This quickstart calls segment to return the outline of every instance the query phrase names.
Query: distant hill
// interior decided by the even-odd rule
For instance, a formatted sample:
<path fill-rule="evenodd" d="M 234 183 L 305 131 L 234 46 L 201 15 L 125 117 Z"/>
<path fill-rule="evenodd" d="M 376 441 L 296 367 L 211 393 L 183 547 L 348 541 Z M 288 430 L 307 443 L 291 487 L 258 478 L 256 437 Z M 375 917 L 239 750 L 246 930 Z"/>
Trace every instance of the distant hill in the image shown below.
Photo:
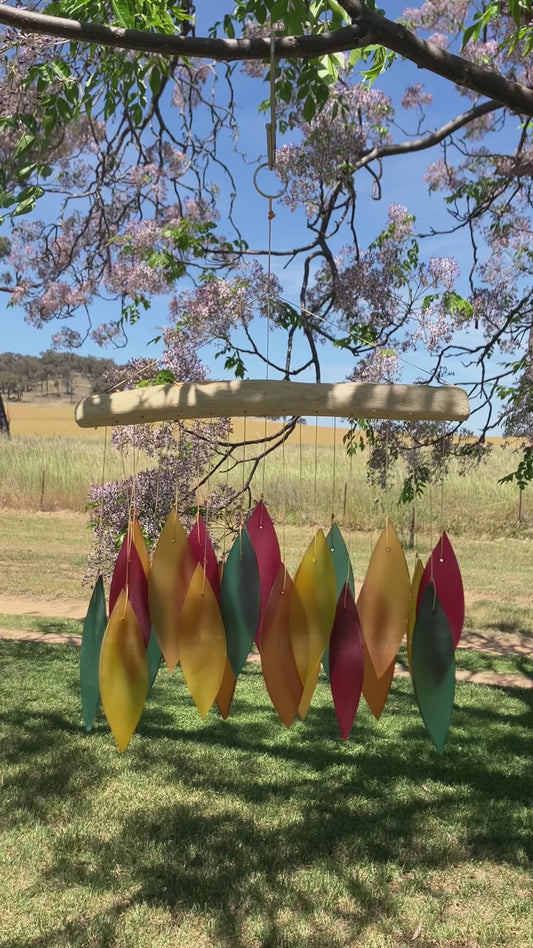
<path fill-rule="evenodd" d="M 46 350 L 38 356 L 25 355 L 20 353 L 6 352 L 0 354 L 0 394 L 6 402 L 67 402 L 72 403 L 87 395 L 106 391 L 105 374 L 117 365 L 112 359 Z"/>

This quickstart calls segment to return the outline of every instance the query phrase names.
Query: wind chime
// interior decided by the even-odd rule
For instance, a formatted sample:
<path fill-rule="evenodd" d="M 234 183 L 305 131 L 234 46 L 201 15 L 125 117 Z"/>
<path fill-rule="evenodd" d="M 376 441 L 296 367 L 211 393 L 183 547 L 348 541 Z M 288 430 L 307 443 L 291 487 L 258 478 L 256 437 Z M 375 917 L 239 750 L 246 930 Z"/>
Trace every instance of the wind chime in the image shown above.
<path fill-rule="evenodd" d="M 171 510 L 150 559 L 139 522 L 132 516 L 114 568 L 109 594 L 109 619 L 102 578 L 96 581 L 84 626 L 80 664 L 82 706 L 85 728 L 91 731 L 101 702 L 119 749 L 124 751 L 136 727 L 162 659 L 171 671 L 180 663 L 187 687 L 202 719 L 216 702 L 224 719 L 229 714 L 236 683 L 255 641 L 259 651 L 264 681 L 273 705 L 285 726 L 306 718 L 322 667 L 330 680 L 332 696 L 342 738 L 349 738 L 362 693 L 373 715 L 379 720 L 391 687 L 397 654 L 404 638 L 416 700 L 425 726 L 438 752 L 442 754 L 453 711 L 455 680 L 455 653 L 464 621 L 464 596 L 459 566 L 447 535 L 443 532 L 424 567 L 417 557 L 412 579 L 397 534 L 388 518 L 375 546 L 357 602 L 353 572 L 346 544 L 334 517 L 328 533 L 318 528 L 292 579 L 283 561 L 274 525 L 262 498 L 238 533 L 224 564 L 219 564 L 208 530 L 199 514 L 188 536 L 180 522 L 176 506 Z M 358 383 L 297 383 L 269 380 L 171 384 L 89 397 L 76 407 L 76 422 L 82 427 L 143 424 L 165 421 L 225 417 L 311 416 L 362 419 L 431 420 L 463 421 L 470 415 L 466 393 L 457 387 Z M 266 131 L 270 169 L 275 165 L 275 115 Z M 258 188 L 257 176 L 253 176 L 256 189 L 269 200 L 269 247 L 273 196 Z"/>

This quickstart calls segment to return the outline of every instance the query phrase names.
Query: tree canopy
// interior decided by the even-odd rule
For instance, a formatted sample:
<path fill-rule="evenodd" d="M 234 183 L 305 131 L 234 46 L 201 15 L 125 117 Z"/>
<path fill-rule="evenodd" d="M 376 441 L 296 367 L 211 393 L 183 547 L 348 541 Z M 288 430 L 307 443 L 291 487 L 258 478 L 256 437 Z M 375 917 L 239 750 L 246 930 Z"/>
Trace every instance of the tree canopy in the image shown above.
<path fill-rule="evenodd" d="M 430 0 L 404 10 L 396 22 L 368 0 L 247 0 L 213 6 L 218 19 L 208 23 L 188 0 L 55 0 L 25 8 L 0 4 L 0 21 L 4 26 L 0 66 L 1 122 L 0 203 L 4 210 L 4 289 L 35 326 L 59 320 L 58 345 L 79 345 L 88 332 L 99 342 L 120 344 L 129 324 L 139 319 L 156 296 L 169 301 L 168 339 L 175 378 L 204 373 L 196 354 L 204 341 L 214 343 L 227 371 L 244 376 L 252 358 L 288 380 L 310 372 L 320 380 L 323 360 L 341 353 L 352 362 L 349 378 L 376 381 L 401 379 L 407 362 L 425 360 L 420 381 L 464 381 L 472 394 L 481 440 L 497 426 L 532 445 L 533 315 L 531 184 L 533 97 L 531 0 L 471 3 L 467 0 Z M 256 160 L 239 152 L 239 98 L 244 83 L 257 84 L 259 101 L 269 78 L 280 132 L 275 169 L 286 189 L 281 200 L 302 220 L 302 239 L 295 245 L 275 246 L 275 259 L 299 268 L 298 291 L 285 292 L 279 268 L 270 273 L 266 245 L 250 247 L 245 220 L 235 204 L 241 161 Z M 419 184 L 440 208 L 431 227 L 420 228 L 408 200 L 394 190 L 394 167 L 427 150 L 427 171 Z M 267 351 L 256 331 L 258 316 L 267 319 L 278 342 Z M 367 236 L 376 201 L 389 206 L 374 234 Z M 426 81 L 434 74 L 442 78 L 437 104 Z M 112 316 L 101 322 L 94 319 L 103 302 Z M 461 254 L 441 253 L 455 240 Z M 443 437 L 426 429 L 423 437 Z"/>

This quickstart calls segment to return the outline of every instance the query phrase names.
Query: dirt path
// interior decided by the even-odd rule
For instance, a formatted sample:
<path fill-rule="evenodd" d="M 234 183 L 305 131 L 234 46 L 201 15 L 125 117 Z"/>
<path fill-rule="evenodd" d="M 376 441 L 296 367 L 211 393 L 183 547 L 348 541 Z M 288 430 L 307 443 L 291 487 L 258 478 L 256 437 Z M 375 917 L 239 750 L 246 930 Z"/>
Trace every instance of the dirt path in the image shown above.
<path fill-rule="evenodd" d="M 61 618 L 84 619 L 87 609 L 87 603 L 76 600 L 37 600 L 0 596 L 0 613 L 6 615 L 52 618 Z M 458 648 L 476 650 L 495 655 L 516 655 L 529 656 L 533 655 L 533 640 L 517 634 L 505 633 L 500 637 L 495 634 L 465 630 Z M 457 680 L 480 684 L 529 689 L 533 688 L 533 679 L 524 675 L 496 673 L 491 671 L 479 672 L 471 672 L 457 668 L 456 675 Z M 81 635 L 44 633 L 21 629 L 14 630 L 0 627 L 0 640 L 38 642 L 49 644 L 61 644 L 76 648 L 81 645 Z M 409 674 L 408 670 L 397 664 L 396 675 L 401 677 Z M 258 661 L 260 657 L 256 654 L 251 654 L 248 661 Z"/>

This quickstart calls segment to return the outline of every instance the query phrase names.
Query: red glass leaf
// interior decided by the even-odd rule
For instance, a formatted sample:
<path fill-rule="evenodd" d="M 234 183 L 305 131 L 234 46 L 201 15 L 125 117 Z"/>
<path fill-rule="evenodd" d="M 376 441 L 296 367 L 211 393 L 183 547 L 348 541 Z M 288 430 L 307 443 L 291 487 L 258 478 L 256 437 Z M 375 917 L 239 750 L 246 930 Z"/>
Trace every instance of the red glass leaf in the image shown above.
<path fill-rule="evenodd" d="M 302 694 L 303 687 L 299 677 L 292 652 L 290 634 L 290 605 L 293 581 L 281 563 L 264 610 L 261 631 L 261 657 L 262 669 L 266 687 L 275 709 L 286 727 L 290 727 L 296 715 Z"/>
<path fill-rule="evenodd" d="M 215 552 L 213 547 L 212 542 L 203 519 L 198 516 L 194 525 L 188 536 L 188 540 L 195 563 L 201 565 L 210 584 L 216 599 L 219 600 L 220 592 L 220 574 Z"/>
<path fill-rule="evenodd" d="M 354 722 L 360 699 L 363 682 L 364 658 L 363 641 L 357 608 L 349 585 L 347 582 L 339 597 L 329 647 L 329 661 L 331 689 L 336 713 L 343 739 L 347 739 Z"/>
<path fill-rule="evenodd" d="M 129 531 L 124 538 L 117 559 L 111 582 L 109 597 L 109 611 L 111 615 L 122 590 L 128 586 L 128 599 L 132 606 L 137 618 L 145 646 L 147 646 L 150 637 L 151 625 L 148 597 L 148 583 L 144 567 L 136 546 L 133 541 L 132 535 Z"/>
<path fill-rule="evenodd" d="M 457 646 L 463 629 L 465 608 L 463 583 L 459 566 L 452 546 L 447 534 L 443 532 L 428 560 L 419 587 L 417 601 L 417 612 L 419 611 L 424 594 L 430 582 L 434 584 L 440 602 L 448 620 L 455 649 Z"/>
<path fill-rule="evenodd" d="M 264 503 L 259 501 L 246 525 L 246 528 L 256 554 L 258 567 L 261 593 L 261 600 L 260 613 L 255 641 L 261 651 L 261 624 L 266 604 L 281 565 L 281 556 L 278 538 L 272 521 Z"/>

